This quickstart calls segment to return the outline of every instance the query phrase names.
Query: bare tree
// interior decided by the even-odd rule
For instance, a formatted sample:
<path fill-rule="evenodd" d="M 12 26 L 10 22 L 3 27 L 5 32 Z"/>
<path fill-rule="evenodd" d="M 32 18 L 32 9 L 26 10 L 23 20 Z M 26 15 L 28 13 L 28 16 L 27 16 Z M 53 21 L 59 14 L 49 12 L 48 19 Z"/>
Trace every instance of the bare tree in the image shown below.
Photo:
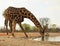
<path fill-rule="evenodd" d="M 48 24 L 49 24 L 49 20 L 51 19 L 48 18 L 41 18 L 39 19 L 42 26 L 44 26 Z"/>
<path fill-rule="evenodd" d="M 42 35 L 42 39 L 44 42 L 44 35 L 46 30 L 47 30 L 49 22 L 49 18 L 41 18 L 39 19 L 41 24 L 43 28 Z"/>

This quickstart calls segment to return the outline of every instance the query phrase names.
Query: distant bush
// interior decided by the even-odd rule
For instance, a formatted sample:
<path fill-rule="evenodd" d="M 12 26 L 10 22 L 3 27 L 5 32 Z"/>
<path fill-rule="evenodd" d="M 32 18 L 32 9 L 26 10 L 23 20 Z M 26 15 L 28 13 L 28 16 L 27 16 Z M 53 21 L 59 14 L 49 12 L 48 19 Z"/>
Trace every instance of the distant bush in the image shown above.
<path fill-rule="evenodd" d="M 23 27 L 26 32 L 30 32 L 31 30 L 31 26 L 28 24 L 25 23 L 21 25 L 23 26 Z"/>
<path fill-rule="evenodd" d="M 38 28 L 36 26 L 32 26 L 32 32 L 38 32 Z"/>
<path fill-rule="evenodd" d="M 56 29 L 50 28 L 45 31 L 47 32 L 60 32 L 60 28 L 54 28 Z"/>

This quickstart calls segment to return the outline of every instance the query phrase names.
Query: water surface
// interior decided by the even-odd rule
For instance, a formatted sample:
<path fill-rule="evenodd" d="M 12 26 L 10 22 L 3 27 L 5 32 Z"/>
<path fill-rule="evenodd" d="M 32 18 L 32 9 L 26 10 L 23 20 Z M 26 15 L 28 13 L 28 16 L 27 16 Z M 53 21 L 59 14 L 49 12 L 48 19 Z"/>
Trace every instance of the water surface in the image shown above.
<path fill-rule="evenodd" d="M 55 36 L 57 37 L 45 37 L 44 40 L 47 41 L 60 41 L 60 36 Z M 39 38 L 34 38 L 33 40 L 37 41 L 41 41 L 41 37 Z"/>

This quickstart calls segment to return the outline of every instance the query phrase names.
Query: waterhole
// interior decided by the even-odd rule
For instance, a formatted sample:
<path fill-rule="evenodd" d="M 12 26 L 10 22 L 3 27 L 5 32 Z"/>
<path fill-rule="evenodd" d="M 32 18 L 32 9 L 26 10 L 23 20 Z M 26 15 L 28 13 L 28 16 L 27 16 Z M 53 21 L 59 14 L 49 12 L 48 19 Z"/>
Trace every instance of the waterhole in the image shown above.
<path fill-rule="evenodd" d="M 60 41 L 60 36 L 57 36 L 53 37 L 46 37 L 45 36 L 44 41 Z M 37 38 L 33 38 L 33 40 L 37 41 L 41 41 L 41 37 Z"/>

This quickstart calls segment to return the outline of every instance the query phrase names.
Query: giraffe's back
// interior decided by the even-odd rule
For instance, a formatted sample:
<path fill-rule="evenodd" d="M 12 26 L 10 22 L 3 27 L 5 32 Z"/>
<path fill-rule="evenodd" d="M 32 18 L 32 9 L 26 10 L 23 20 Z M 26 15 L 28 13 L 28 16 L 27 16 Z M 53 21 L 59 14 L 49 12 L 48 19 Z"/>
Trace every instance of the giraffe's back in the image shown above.
<path fill-rule="evenodd" d="M 20 8 L 8 7 L 4 12 L 4 16 L 7 17 L 8 17 L 8 19 L 12 21 L 13 20 L 15 19 L 16 22 L 20 22 L 21 21 L 22 22 L 23 21 L 23 17 L 22 16 L 19 12 L 19 10 L 22 8 Z"/>

